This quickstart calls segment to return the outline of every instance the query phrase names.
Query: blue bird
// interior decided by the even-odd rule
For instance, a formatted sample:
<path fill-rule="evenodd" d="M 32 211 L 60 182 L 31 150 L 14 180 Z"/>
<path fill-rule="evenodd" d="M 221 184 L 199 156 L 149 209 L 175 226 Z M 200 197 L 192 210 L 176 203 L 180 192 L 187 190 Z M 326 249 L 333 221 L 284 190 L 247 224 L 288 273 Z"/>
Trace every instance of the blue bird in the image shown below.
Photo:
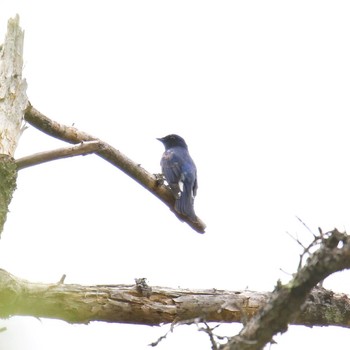
<path fill-rule="evenodd" d="M 183 138 L 175 134 L 171 134 L 162 138 L 157 138 L 157 140 L 161 141 L 165 147 L 165 151 L 161 159 L 161 163 L 162 172 L 175 198 L 175 211 L 184 216 L 188 217 L 191 221 L 195 222 L 198 220 L 194 210 L 194 198 L 196 195 L 198 185 L 197 182 L 197 172 L 196 167 L 188 151 L 188 146 Z"/>

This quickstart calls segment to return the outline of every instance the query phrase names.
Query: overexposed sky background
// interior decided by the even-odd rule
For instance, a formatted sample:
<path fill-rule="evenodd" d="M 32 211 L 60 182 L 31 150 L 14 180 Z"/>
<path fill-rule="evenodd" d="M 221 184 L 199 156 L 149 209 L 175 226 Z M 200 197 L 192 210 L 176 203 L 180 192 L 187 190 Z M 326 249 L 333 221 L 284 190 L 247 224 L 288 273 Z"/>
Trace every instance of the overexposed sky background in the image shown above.
<path fill-rule="evenodd" d="M 0 38 L 4 37 L 8 19 L 18 13 L 25 33 L 24 58 L 24 76 L 27 80 L 29 99 L 35 108 L 56 121 L 77 127 L 106 141 L 154 174 L 160 171 L 159 161 L 164 148 L 155 138 L 176 132 L 185 138 L 198 169 L 199 188 L 195 204 L 196 212 L 207 224 L 207 233 L 201 236 L 176 219 L 163 204 L 117 169 L 95 156 L 78 157 L 46 164 L 21 171 L 8 218 L 0 243 L 0 266 L 19 277 L 48 283 L 58 281 L 63 274 L 67 274 L 66 283 L 95 284 L 134 283 L 134 278 L 146 277 L 149 284 L 171 287 L 271 291 L 279 278 L 286 283 L 297 268 L 300 248 L 285 232 L 296 235 L 307 244 L 313 237 L 297 220 L 297 215 L 313 230 L 350 229 L 350 149 L 349 145 L 350 85 L 350 4 L 346 1 L 137 1 L 69 1 L 1 0 L 0 5 Z M 0 334 L 0 348 L 10 350 L 75 349 L 149 349 L 148 345 L 165 333 L 170 327 L 153 328 L 141 326 L 95 323 L 83 327 L 53 320 L 16 317 L 0 322 L 8 331 Z M 271 348 L 279 350 L 305 348 L 329 349 L 336 342 L 338 349 L 348 349 L 350 331 L 346 329 L 291 327 Z M 193 326 L 178 327 L 157 349 L 210 349 L 210 340 Z M 21 138 L 16 157 L 63 146 L 63 142 L 50 138 L 29 126 Z M 349 271 L 330 276 L 323 285 L 338 292 L 350 293 Z M 232 335 L 240 329 L 240 324 L 222 327 L 221 333 Z"/>

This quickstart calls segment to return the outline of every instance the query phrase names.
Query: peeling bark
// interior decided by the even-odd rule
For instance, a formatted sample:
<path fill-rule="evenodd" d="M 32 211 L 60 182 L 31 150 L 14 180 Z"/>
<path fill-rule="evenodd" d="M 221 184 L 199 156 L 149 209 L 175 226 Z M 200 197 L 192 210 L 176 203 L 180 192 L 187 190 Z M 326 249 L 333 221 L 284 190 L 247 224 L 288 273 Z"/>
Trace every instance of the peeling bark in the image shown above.
<path fill-rule="evenodd" d="M 8 25 L 7 32 L 4 43 L 1 47 L 0 52 L 0 235 L 6 219 L 9 204 L 12 198 L 12 194 L 16 188 L 16 182 L 17 172 L 13 157 L 20 136 L 22 132 L 22 126 L 24 111 L 27 105 L 26 86 L 26 82 L 22 79 L 23 53 L 23 42 L 24 34 L 19 25 L 19 17 L 8 20 Z"/>
<path fill-rule="evenodd" d="M 233 322 L 243 322 L 255 315 L 262 307 L 266 306 L 272 294 L 250 291 L 200 290 L 178 289 L 147 286 L 147 293 L 144 293 L 145 285 L 141 288 L 139 284 L 131 285 L 106 285 L 84 286 L 75 284 L 51 283 L 53 284 L 34 283 L 15 277 L 4 270 L 0 270 L 0 316 L 5 318 L 17 315 L 29 315 L 35 317 L 51 318 L 63 320 L 72 323 L 82 323 L 86 324 L 93 321 L 140 324 L 152 326 L 157 326 L 163 324 L 197 320 L 201 321 L 226 323 Z M 350 301 L 347 295 L 335 294 L 322 288 L 314 288 L 304 306 L 303 311 L 296 319 L 292 320 L 292 324 L 312 326 L 326 326 L 333 325 L 345 327 L 349 327 L 350 311 Z"/>
<path fill-rule="evenodd" d="M 0 51 L 0 154 L 6 154 L 13 157 L 20 136 L 22 132 L 22 126 L 24 111 L 27 107 L 26 82 L 22 77 L 23 57 L 23 47 L 24 33 L 19 25 L 19 18 L 17 14 L 15 18 L 8 21 L 7 33 L 4 42 Z"/>

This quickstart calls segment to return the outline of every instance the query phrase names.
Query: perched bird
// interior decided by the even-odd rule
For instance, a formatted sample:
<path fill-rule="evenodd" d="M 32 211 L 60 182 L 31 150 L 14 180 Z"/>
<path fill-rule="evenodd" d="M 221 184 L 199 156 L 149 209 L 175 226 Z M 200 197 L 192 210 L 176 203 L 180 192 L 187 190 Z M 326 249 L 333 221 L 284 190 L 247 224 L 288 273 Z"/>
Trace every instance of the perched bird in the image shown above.
<path fill-rule="evenodd" d="M 175 210 L 180 214 L 189 218 L 193 221 L 197 221 L 197 217 L 194 210 L 194 197 L 196 196 L 197 188 L 197 172 L 196 167 L 188 151 L 188 146 L 183 138 L 175 134 L 171 134 L 162 138 L 157 138 L 157 140 L 161 141 L 165 147 L 165 151 L 161 159 L 161 163 L 162 172 L 175 198 Z"/>

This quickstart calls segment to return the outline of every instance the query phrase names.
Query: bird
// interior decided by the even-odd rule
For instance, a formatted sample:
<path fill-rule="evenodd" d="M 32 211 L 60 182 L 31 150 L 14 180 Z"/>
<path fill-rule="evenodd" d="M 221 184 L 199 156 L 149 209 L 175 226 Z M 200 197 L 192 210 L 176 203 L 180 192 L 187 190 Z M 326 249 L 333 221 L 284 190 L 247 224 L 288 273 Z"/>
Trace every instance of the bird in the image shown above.
<path fill-rule="evenodd" d="M 175 198 L 175 211 L 183 216 L 188 217 L 193 222 L 197 222 L 197 217 L 194 210 L 194 198 L 197 193 L 198 184 L 197 179 L 197 171 L 196 166 L 189 153 L 187 144 L 181 136 L 175 134 L 171 134 L 161 138 L 157 138 L 165 147 L 165 151 L 162 156 L 160 164 L 161 165 L 162 173 L 172 192 Z"/>

